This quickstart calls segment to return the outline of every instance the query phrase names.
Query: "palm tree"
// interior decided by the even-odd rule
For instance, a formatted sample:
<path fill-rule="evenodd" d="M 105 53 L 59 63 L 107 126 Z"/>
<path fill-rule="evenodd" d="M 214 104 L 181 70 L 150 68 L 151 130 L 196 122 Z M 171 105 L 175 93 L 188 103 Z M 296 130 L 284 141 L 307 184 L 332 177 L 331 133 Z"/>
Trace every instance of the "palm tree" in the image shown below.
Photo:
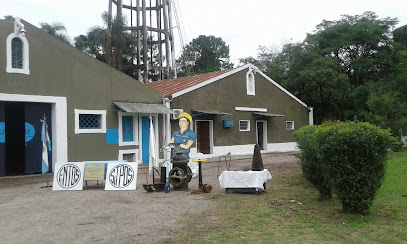
<path fill-rule="evenodd" d="M 64 24 L 63 24 L 59 22 L 54 22 L 50 24 L 43 22 L 40 23 L 41 29 L 45 31 L 51 35 L 67 43 L 70 43 L 69 37 L 66 32 L 67 32 L 66 28 L 65 28 Z"/>

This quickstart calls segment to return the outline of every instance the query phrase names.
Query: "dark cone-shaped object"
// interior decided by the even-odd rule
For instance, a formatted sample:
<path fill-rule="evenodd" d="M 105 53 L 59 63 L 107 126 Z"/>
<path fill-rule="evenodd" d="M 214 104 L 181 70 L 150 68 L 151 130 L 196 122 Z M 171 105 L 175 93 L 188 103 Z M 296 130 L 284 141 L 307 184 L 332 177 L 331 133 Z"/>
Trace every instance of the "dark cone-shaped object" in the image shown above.
<path fill-rule="evenodd" d="M 252 171 L 263 171 L 264 169 L 264 168 L 260 151 L 259 145 L 257 143 L 254 148 L 254 151 L 252 165 Z"/>

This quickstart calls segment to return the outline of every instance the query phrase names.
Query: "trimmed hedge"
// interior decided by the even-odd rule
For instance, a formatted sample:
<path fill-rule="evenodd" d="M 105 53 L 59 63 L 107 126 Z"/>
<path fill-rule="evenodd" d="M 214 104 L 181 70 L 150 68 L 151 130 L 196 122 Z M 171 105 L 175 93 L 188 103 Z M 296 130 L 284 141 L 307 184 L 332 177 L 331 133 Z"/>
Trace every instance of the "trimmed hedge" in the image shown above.
<path fill-rule="evenodd" d="M 319 188 L 321 185 L 329 187 L 332 186 L 333 190 L 340 200 L 344 211 L 354 213 L 368 213 L 375 197 L 377 191 L 380 187 L 385 173 L 385 163 L 389 149 L 395 141 L 389 130 L 384 130 L 368 123 L 346 122 L 332 124 L 319 126 L 314 129 L 306 128 L 295 137 L 299 139 L 298 143 L 301 150 L 300 163 L 307 165 L 304 175 L 307 179 L 316 177 L 308 177 L 310 173 L 324 175 L 318 177 L 324 180 L 319 182 Z M 309 154 L 314 154 L 313 159 Z M 312 171 L 306 171 L 312 168 Z"/>
<path fill-rule="evenodd" d="M 301 151 L 299 158 L 300 165 L 305 178 L 315 186 L 319 190 L 321 200 L 326 199 L 330 199 L 332 196 L 332 187 L 330 184 L 329 179 L 324 171 L 324 164 L 321 158 L 320 151 L 315 138 L 315 131 L 319 128 L 316 126 L 305 126 L 298 130 L 299 131 L 294 132 L 294 136 Z"/>

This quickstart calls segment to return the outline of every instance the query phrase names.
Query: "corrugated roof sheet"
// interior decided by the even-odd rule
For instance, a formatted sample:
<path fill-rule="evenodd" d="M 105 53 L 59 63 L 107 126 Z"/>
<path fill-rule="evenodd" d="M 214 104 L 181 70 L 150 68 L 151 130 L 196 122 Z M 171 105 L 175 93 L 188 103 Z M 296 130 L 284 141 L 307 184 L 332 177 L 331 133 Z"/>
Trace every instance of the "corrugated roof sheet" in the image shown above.
<path fill-rule="evenodd" d="M 213 110 L 201 110 L 197 109 L 199 110 L 194 109 L 194 110 L 191 111 L 195 114 L 192 116 L 203 115 L 216 115 L 220 116 L 227 115 L 232 115 L 232 114 L 224 112 Z"/>
<path fill-rule="evenodd" d="M 174 114 L 174 112 L 170 109 L 161 104 L 149 104 L 137 103 L 117 102 L 112 102 L 122 110 L 126 112 L 135 113 L 145 113 L 149 114 L 149 113 L 170 114 Z"/>
<path fill-rule="evenodd" d="M 276 114 L 270 113 L 254 112 L 253 111 L 253 115 L 263 116 L 268 117 L 284 117 L 285 115 Z"/>
<path fill-rule="evenodd" d="M 231 71 L 233 69 L 228 69 L 230 70 L 217 71 L 198 75 L 182 77 L 175 79 L 165 80 L 147 83 L 144 84 L 155 90 L 159 92 L 165 96 L 171 95 L 173 94 L 194 86 L 201 83 L 214 78 L 223 74 Z"/>

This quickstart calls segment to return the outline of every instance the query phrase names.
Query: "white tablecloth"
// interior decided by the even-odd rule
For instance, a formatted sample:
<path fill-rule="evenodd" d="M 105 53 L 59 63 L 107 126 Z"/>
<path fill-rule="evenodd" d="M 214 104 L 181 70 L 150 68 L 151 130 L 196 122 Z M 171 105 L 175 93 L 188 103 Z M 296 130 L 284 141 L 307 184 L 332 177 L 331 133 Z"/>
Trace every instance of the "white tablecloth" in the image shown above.
<path fill-rule="evenodd" d="M 270 173 L 266 168 L 262 171 L 223 171 L 219 178 L 219 182 L 222 188 L 254 188 L 264 190 L 263 184 L 269 180 L 273 178 Z"/>

